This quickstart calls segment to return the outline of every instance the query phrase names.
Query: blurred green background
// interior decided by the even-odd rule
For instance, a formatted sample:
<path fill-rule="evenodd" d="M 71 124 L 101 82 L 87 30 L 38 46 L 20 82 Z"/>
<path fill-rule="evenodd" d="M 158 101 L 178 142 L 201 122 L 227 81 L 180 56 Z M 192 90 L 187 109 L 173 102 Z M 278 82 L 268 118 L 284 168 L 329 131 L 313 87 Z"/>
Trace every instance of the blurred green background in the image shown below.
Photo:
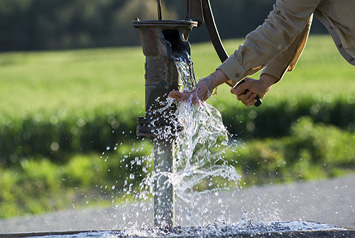
<path fill-rule="evenodd" d="M 104 206 L 133 199 L 124 189 L 130 185 L 134 191 L 144 176 L 152 170 L 152 161 L 144 158 L 150 155 L 153 146 L 149 139 L 142 140 L 135 137 L 136 117 L 144 115 L 144 59 L 136 29 L 132 28 L 130 22 L 135 16 L 148 19 L 156 17 L 155 1 L 120 1 L 102 0 L 93 2 L 81 1 L 1 0 L 0 6 L 0 75 L 0 217 L 5 218 L 74 207 L 78 208 L 100 205 Z M 269 92 L 260 108 L 246 108 L 230 93 L 227 85 L 218 87 L 218 93 L 207 101 L 219 110 L 230 133 L 240 141 L 240 148 L 226 153 L 226 160 L 242 174 L 242 187 L 303 180 L 330 178 L 355 172 L 355 71 L 338 53 L 330 36 L 312 34 L 297 67 Z M 273 1 L 253 1 L 257 6 L 250 10 L 243 1 L 222 1 L 212 1 L 217 21 L 222 23 L 220 29 L 227 51 L 231 54 L 243 41 L 242 36 L 262 22 L 271 8 Z M 191 51 L 197 77 L 204 77 L 213 71 L 220 63 L 203 29 L 195 29 L 191 34 Z M 164 15 L 180 18 L 184 10 L 183 1 L 164 1 Z M 236 9 L 240 14 L 223 13 L 222 9 L 229 11 Z M 312 32 L 318 33 L 318 26 L 316 22 Z M 243 17 L 245 21 L 235 20 L 230 17 Z"/>
<path fill-rule="evenodd" d="M 137 31 L 131 27 L 131 21 L 137 17 L 142 20 L 158 18 L 156 0 L 98 0 L 94 1 L 78 0 L 0 0 L 0 51 L 21 50 L 63 49 L 74 48 L 86 48 L 139 45 L 139 40 Z M 243 37 L 262 23 L 272 9 L 275 0 L 251 0 L 247 1 L 237 0 L 210 0 L 220 33 L 223 39 Z M 186 6 L 184 0 L 162 0 L 162 11 L 163 19 L 185 19 Z M 207 41 L 209 37 L 204 28 L 195 29 L 190 39 L 192 43 Z M 311 30 L 316 33 L 324 32 L 326 31 L 316 20 Z"/>

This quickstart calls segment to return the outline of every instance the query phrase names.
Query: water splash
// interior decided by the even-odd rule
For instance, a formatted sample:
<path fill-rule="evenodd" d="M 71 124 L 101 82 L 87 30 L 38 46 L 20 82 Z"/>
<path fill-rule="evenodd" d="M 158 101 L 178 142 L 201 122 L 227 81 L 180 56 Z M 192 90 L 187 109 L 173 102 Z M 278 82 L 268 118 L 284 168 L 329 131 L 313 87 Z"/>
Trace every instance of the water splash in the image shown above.
<path fill-rule="evenodd" d="M 236 169 L 225 160 L 225 155 L 227 150 L 233 150 L 237 145 L 236 141 L 230 139 L 229 134 L 223 123 L 221 115 L 217 109 L 205 102 L 201 102 L 197 105 L 192 104 L 191 100 L 186 102 L 178 103 L 175 111 L 171 111 L 171 107 L 176 103 L 174 99 L 169 98 L 165 101 L 158 99 L 155 102 L 160 104 L 161 108 L 153 112 L 154 115 L 159 115 L 159 117 L 152 117 L 151 125 L 154 127 L 155 140 L 159 141 L 164 140 L 174 144 L 174 172 L 164 172 L 156 171 L 146 177 L 141 185 L 145 192 L 141 191 L 137 198 L 149 197 L 146 193 L 154 194 L 154 181 L 164 178 L 168 178 L 166 182 L 173 185 L 176 198 L 182 202 L 174 204 L 177 211 L 176 220 L 177 225 L 187 221 L 189 225 L 203 225 L 205 220 L 214 215 L 214 209 L 208 209 L 211 205 L 212 199 L 206 199 L 206 196 L 218 196 L 219 191 L 228 190 L 238 190 L 238 183 L 241 177 L 236 171 Z M 174 55 L 174 59 L 183 84 L 183 90 L 191 91 L 196 88 L 196 79 L 194 73 L 192 61 L 187 52 L 180 52 Z M 214 207 L 221 210 L 228 209 L 220 200 Z M 158 126 L 162 121 L 168 122 L 163 126 Z M 224 220 L 220 216 L 219 220 Z M 159 154 L 159 148 L 156 148 Z"/>
<path fill-rule="evenodd" d="M 174 186 L 175 194 L 176 226 L 193 226 L 197 227 L 210 226 L 210 224 L 228 225 L 237 225 L 242 222 L 274 221 L 278 219 L 264 219 L 264 212 L 269 217 L 273 212 L 263 207 L 262 202 L 255 204 L 256 211 L 252 210 L 252 214 L 240 209 L 239 184 L 241 177 L 234 166 L 239 158 L 238 154 L 232 153 L 241 145 L 237 140 L 232 139 L 223 123 L 222 117 L 217 109 L 205 102 L 194 105 L 192 100 L 178 104 L 174 99 L 169 98 L 165 99 L 157 98 L 156 103 L 160 108 L 147 113 L 151 120 L 151 126 L 155 128 L 153 132 L 155 136 L 153 141 L 164 141 L 174 144 L 174 171 L 152 171 L 152 167 L 144 172 L 145 177 L 136 191 L 129 183 L 125 183 L 128 204 L 127 209 L 128 213 L 122 212 L 124 219 L 117 224 L 117 229 L 128 229 L 134 232 L 143 229 L 149 229 L 153 227 L 154 199 L 154 181 L 162 179 Z M 175 55 L 178 70 L 181 74 L 184 90 L 190 91 L 195 89 L 196 85 L 192 62 L 189 55 L 180 53 Z M 150 155 L 140 159 L 143 164 L 152 164 L 156 153 L 165 153 L 165 151 L 155 148 Z"/>
<path fill-rule="evenodd" d="M 209 210 L 206 208 L 209 201 L 205 201 L 205 204 L 201 204 L 201 199 L 207 195 L 218 195 L 219 191 L 232 189 L 233 190 L 238 189 L 238 183 L 241 177 L 233 166 L 229 165 L 225 158 L 226 150 L 232 150 L 237 144 L 233 141 L 229 139 L 228 132 L 223 124 L 221 115 L 215 108 L 205 102 L 197 106 L 188 101 L 180 104 L 176 112 L 178 121 L 184 129 L 179 133 L 176 142 L 175 169 L 172 180 L 177 197 L 183 200 L 187 204 L 192 204 L 189 209 L 189 220 L 194 225 L 201 225 Z"/>
<path fill-rule="evenodd" d="M 194 186 L 206 179 L 211 180 L 211 177 L 216 177 L 220 176 L 234 182 L 234 186 L 241 179 L 233 166 L 229 166 L 224 159 L 224 152 L 229 149 L 237 145 L 236 141 L 230 140 L 228 131 L 224 125 L 221 114 L 217 109 L 205 102 L 199 102 L 198 105 L 193 105 L 191 98 L 188 102 L 180 102 L 175 113 L 178 125 L 184 129 L 179 133 L 175 141 L 176 144 L 175 167 L 174 181 L 178 181 L 175 185 L 178 196 L 186 201 L 188 191 L 192 191 Z M 184 51 L 174 55 L 174 60 L 182 81 L 184 91 L 191 91 L 195 90 L 197 85 L 192 60 L 188 52 Z M 209 182 L 207 187 L 212 188 L 213 183 Z"/>

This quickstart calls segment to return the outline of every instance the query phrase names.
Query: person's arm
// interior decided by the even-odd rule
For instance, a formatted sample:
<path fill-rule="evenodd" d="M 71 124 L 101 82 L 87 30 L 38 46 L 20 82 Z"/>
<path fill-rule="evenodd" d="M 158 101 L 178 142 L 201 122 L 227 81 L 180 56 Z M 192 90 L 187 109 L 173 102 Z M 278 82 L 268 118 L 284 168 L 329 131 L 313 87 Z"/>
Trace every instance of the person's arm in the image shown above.
<path fill-rule="evenodd" d="M 272 76 L 277 79 L 274 83 L 281 79 L 285 71 L 293 68 L 299 57 L 303 49 L 308 32 L 312 15 L 315 9 L 321 0 L 277 0 L 273 10 L 263 24 L 254 31 L 247 35 L 246 40 L 227 60 L 218 67 L 216 71 L 209 76 L 201 79 L 197 85 L 197 92 L 198 98 L 204 101 L 211 95 L 214 88 L 220 84 L 230 80 L 235 84 L 247 76 L 255 73 L 265 67 L 263 74 Z M 180 101 L 185 101 L 186 98 L 190 98 L 191 93 L 181 93 L 176 91 L 168 95 Z M 244 83 L 241 87 L 249 90 L 249 99 L 256 96 L 253 88 L 255 83 Z M 261 99 L 268 91 L 258 94 Z M 232 89 L 232 93 L 238 92 Z M 238 98 L 241 95 L 237 94 Z"/>
<path fill-rule="evenodd" d="M 231 91 L 231 93 L 236 95 L 239 101 L 240 101 L 246 106 L 253 106 L 256 102 L 256 94 L 259 98 L 263 98 L 267 92 L 271 89 L 272 85 L 278 82 L 283 76 L 286 71 L 292 71 L 296 64 L 303 50 L 307 40 L 311 23 L 311 18 L 308 23 L 302 32 L 298 35 L 294 41 L 285 51 L 280 54 L 274 59 L 263 69 L 259 80 L 256 80 L 249 78 L 244 79 L 247 83 L 234 88 Z M 246 89 L 250 92 L 245 93 Z"/>
<path fill-rule="evenodd" d="M 278 0 L 274 6 L 273 10 L 265 21 L 263 25 L 259 26 L 256 30 L 247 35 L 246 40 L 227 60 L 218 67 L 219 70 L 223 71 L 226 76 L 233 81 L 234 84 L 247 76 L 255 73 L 267 65 L 283 53 L 289 54 L 287 50 L 291 50 L 290 46 L 294 43 L 296 38 L 308 27 L 313 13 L 321 0 Z M 283 66 L 282 73 L 285 71 L 285 66 Z M 297 54 L 293 51 L 293 56 Z M 290 57 L 292 59 L 299 57 Z"/>
<path fill-rule="evenodd" d="M 284 75 L 288 71 L 292 71 L 295 67 L 297 62 L 303 51 L 307 41 L 313 17 L 310 17 L 308 22 L 301 33 L 299 34 L 288 48 L 277 56 L 267 64 L 265 68 L 263 69 L 261 74 L 266 74 L 271 75 L 280 80 Z"/>

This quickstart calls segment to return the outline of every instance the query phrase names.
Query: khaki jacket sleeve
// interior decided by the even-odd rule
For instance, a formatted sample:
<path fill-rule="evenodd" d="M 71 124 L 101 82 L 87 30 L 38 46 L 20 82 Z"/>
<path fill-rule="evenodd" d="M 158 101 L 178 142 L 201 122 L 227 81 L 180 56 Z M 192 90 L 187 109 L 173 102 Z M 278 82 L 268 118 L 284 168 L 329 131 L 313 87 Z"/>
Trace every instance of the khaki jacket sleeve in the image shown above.
<path fill-rule="evenodd" d="M 307 41 L 311 25 L 312 19 L 314 17 L 310 17 L 308 23 L 303 30 L 286 50 L 278 55 L 268 63 L 264 69 L 262 70 L 262 74 L 268 74 L 274 76 L 280 80 L 287 71 L 292 71 L 295 67 L 297 62 L 303 51 Z"/>
<path fill-rule="evenodd" d="M 273 75 L 278 75 L 282 76 L 287 69 L 292 69 L 297 61 L 304 47 L 308 34 L 310 21 L 314 12 L 321 0 L 277 0 L 273 8 L 265 22 L 255 30 L 247 35 L 245 42 L 222 64 L 217 68 L 224 72 L 235 84 L 242 79 L 247 76 L 255 73 L 266 66 L 264 73 L 269 73 Z"/>

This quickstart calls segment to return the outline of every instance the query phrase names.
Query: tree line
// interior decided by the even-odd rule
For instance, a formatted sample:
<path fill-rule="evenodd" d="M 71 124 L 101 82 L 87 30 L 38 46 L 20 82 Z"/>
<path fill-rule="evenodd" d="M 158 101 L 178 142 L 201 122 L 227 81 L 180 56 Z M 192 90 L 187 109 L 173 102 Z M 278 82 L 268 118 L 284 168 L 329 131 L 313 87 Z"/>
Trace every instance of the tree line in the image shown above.
<path fill-rule="evenodd" d="M 20 51 L 103 47 L 140 45 L 137 30 L 132 27 L 131 21 L 137 17 L 142 20 L 157 19 L 157 0 L 97 0 L 93 1 L 81 0 L 0 0 L 0 51 Z M 213 11 L 222 39 L 239 37 L 243 37 L 262 23 L 272 9 L 273 4 L 275 0 L 211 0 Z M 184 0 L 162 0 L 163 19 L 184 19 L 186 10 Z M 195 29 L 190 39 L 191 42 L 199 42 L 209 40 L 204 26 L 199 29 Z M 315 32 L 322 32 L 321 26 L 317 24 L 313 27 Z"/>

